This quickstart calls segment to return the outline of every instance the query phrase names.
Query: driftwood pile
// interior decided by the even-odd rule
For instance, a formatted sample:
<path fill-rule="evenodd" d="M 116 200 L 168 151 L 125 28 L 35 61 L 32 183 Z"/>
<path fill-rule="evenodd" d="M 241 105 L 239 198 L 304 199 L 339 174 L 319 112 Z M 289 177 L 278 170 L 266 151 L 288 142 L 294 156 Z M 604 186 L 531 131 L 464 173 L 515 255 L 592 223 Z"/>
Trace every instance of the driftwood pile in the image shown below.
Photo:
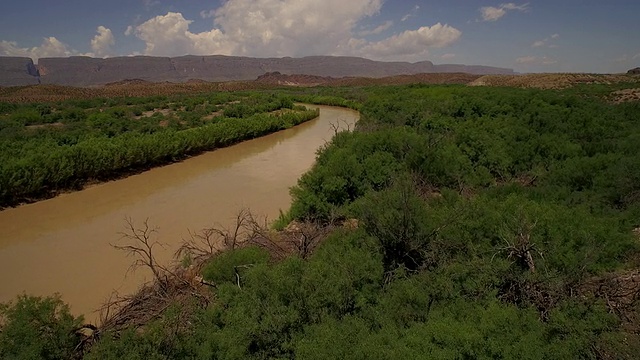
<path fill-rule="evenodd" d="M 136 293 L 125 296 L 113 294 L 100 310 L 100 326 L 87 325 L 77 331 L 83 340 L 78 346 L 78 354 L 86 353 L 97 340 L 105 333 L 117 334 L 127 329 L 137 329 L 144 332 L 144 327 L 155 320 L 160 319 L 169 308 L 179 309 L 180 313 L 178 317 L 185 324 L 177 324 L 178 327 L 187 327 L 192 315 L 199 309 L 205 309 L 214 300 L 214 292 L 209 289 L 217 285 L 206 281 L 200 275 L 203 266 L 218 254 L 227 251 L 246 246 L 258 246 L 267 250 L 271 256 L 272 261 L 279 261 L 291 255 L 295 255 L 306 258 L 311 255 L 318 245 L 336 229 L 338 225 L 322 225 L 312 222 L 293 222 L 282 231 L 276 231 L 269 228 L 266 219 L 260 221 L 249 211 L 245 209 L 239 212 L 232 227 L 226 228 L 222 226 L 212 227 L 190 235 L 175 254 L 175 258 L 180 264 L 169 267 L 159 263 L 155 257 L 154 248 L 163 245 L 153 240 L 156 229 L 150 226 L 148 219 L 139 227 L 135 225 L 132 219 L 126 219 L 126 229 L 119 244 L 112 246 L 135 258 L 131 269 L 142 267 L 150 270 L 154 279 L 140 288 Z M 341 227 L 354 228 L 358 226 L 354 219 L 340 224 Z"/>

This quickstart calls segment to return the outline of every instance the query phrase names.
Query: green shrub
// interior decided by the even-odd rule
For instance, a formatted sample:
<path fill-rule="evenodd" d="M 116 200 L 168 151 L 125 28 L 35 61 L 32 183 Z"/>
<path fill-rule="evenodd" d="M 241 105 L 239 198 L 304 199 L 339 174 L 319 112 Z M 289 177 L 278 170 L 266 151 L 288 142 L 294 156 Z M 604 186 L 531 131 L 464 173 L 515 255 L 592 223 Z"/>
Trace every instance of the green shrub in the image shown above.
<path fill-rule="evenodd" d="M 268 263 L 269 255 L 264 249 L 256 247 L 247 247 L 221 253 L 215 256 L 203 269 L 203 275 L 205 279 L 215 284 L 232 283 L 237 283 L 240 274 L 245 272 L 249 268 L 256 265 Z"/>
<path fill-rule="evenodd" d="M 69 307 L 58 297 L 49 297 L 45 298 L 22 295 L 14 303 L 0 305 L 0 355 L 2 359 L 62 359 L 66 360 L 71 358 L 79 340 L 75 332 L 82 323 L 82 317 L 75 317 L 70 314 Z"/>

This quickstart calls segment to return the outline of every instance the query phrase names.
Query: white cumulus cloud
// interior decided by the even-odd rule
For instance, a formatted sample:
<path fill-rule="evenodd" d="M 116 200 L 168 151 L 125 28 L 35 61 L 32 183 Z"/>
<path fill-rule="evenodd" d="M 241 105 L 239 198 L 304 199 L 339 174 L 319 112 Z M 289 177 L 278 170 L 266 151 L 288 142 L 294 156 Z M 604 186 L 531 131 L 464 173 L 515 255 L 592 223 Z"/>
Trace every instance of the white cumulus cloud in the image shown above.
<path fill-rule="evenodd" d="M 380 60 L 393 60 L 416 61 L 425 60 L 430 48 L 443 48 L 455 42 L 462 36 L 461 31 L 447 24 L 437 23 L 410 29 L 403 32 L 391 32 L 395 23 L 391 20 L 381 22 L 377 27 L 363 28 L 365 20 L 371 20 L 380 13 L 384 0 L 223 0 L 217 8 L 203 10 L 197 20 L 211 23 L 209 27 L 200 32 L 193 30 L 194 19 L 185 18 L 181 12 L 171 12 L 153 17 L 143 22 L 137 20 L 123 31 L 125 36 L 134 36 L 144 42 L 144 49 L 139 53 L 156 56 L 207 55 L 215 54 L 260 57 L 271 57 L 325 55 L 360 56 Z M 16 42 L 0 41 L 0 55 L 17 56 L 27 56 L 33 58 L 81 55 L 104 57 L 112 55 L 117 40 L 110 28 L 100 25 L 90 39 L 90 52 L 78 52 L 54 37 L 44 38 L 41 45 L 29 48 L 19 46 Z M 149 7 L 157 5 L 157 0 L 139 0 Z M 408 15 L 415 14 L 421 7 L 416 5 Z M 375 41 L 366 39 L 370 35 L 380 35 Z M 511 5 L 504 4 L 505 9 L 512 9 Z M 390 31 L 389 36 L 380 36 Z"/>
<path fill-rule="evenodd" d="M 40 45 L 30 48 L 20 47 L 16 42 L 4 40 L 0 41 L 0 55 L 5 56 L 10 56 L 31 57 L 36 63 L 40 58 L 55 57 L 65 57 L 79 55 L 97 57 L 105 57 L 111 54 L 111 48 L 116 42 L 111 30 L 103 26 L 100 26 L 96 29 L 97 33 L 90 42 L 92 51 L 87 53 L 81 53 L 73 49 L 68 45 L 59 40 L 55 37 L 45 37 Z"/>
<path fill-rule="evenodd" d="M 159 56 L 172 56 L 190 54 L 206 54 L 213 50 L 220 54 L 230 54 L 230 50 L 226 44 L 226 37 L 222 34 L 220 30 L 214 29 L 207 32 L 195 33 L 189 32 L 189 26 L 193 21 L 185 19 L 181 13 L 170 12 L 162 16 L 157 16 L 136 27 L 133 31 L 137 37 L 144 41 L 146 45 L 145 54 Z"/>
<path fill-rule="evenodd" d="M 110 29 L 100 25 L 97 29 L 97 33 L 91 41 L 91 46 L 93 53 L 95 57 L 105 57 L 111 55 L 111 47 L 115 45 L 115 39 Z"/>
<path fill-rule="evenodd" d="M 0 54 L 6 56 L 12 56 L 29 57 L 36 61 L 40 58 L 49 57 L 62 57 L 74 55 L 76 52 L 54 37 L 45 37 L 39 46 L 28 48 L 19 47 L 16 42 L 8 41 L 0 41 Z"/>
<path fill-rule="evenodd" d="M 382 59 L 424 55 L 429 47 L 443 47 L 455 42 L 461 35 L 460 31 L 448 25 L 437 24 L 399 33 L 379 41 L 371 42 L 361 38 L 368 35 L 379 34 L 393 27 L 393 21 L 387 21 L 372 30 L 358 31 L 360 21 L 372 17 L 380 12 L 383 0 L 325 0 L 321 2 L 314 0 L 228 0 L 216 9 L 201 12 L 201 17 L 213 17 L 212 30 L 196 33 L 191 31 L 190 26 L 193 22 L 178 12 L 172 12 L 152 18 L 129 31 L 145 42 L 145 55 L 175 56 L 188 54 L 201 55 L 214 54 L 267 57 L 322 55 L 346 55 L 372 57 Z"/>
<path fill-rule="evenodd" d="M 383 59 L 396 57 L 400 55 L 414 55 L 427 54 L 429 47 L 439 48 L 447 46 L 453 43 L 459 39 L 461 35 L 460 31 L 450 26 L 438 23 L 430 27 L 422 27 L 417 30 L 409 30 L 377 42 L 370 42 L 357 44 L 354 48 L 354 53 L 364 54 L 366 57 L 379 58 Z"/>
<path fill-rule="evenodd" d="M 217 9 L 214 21 L 236 46 L 235 54 L 279 56 L 296 56 L 312 54 L 329 54 L 351 37 L 356 24 L 361 20 L 379 13 L 382 6 L 382 0 L 326 0 L 322 1 L 312 0 L 229 0 L 221 8 Z"/>
<path fill-rule="evenodd" d="M 517 5 L 514 3 L 504 3 L 497 7 L 489 6 L 481 7 L 479 10 L 482 16 L 483 21 L 493 22 L 498 20 L 507 14 L 508 11 L 529 11 L 529 2 L 521 5 Z"/>

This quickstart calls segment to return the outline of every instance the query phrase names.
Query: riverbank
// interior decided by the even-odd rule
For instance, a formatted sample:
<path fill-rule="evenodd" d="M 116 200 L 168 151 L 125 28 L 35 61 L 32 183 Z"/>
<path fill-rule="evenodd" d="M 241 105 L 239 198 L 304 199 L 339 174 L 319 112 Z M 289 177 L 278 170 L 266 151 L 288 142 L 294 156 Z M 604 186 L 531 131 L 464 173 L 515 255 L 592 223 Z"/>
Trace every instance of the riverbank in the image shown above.
<path fill-rule="evenodd" d="M 122 294 L 132 293 L 140 284 L 149 280 L 150 274 L 143 270 L 126 274 L 132 259 L 110 247 L 119 241 L 126 216 L 140 223 L 148 217 L 151 225 L 159 227 L 155 240 L 166 244 L 166 248 L 158 247 L 158 259 L 168 264 L 181 241 L 190 234 L 215 224 L 230 226 L 238 209 L 249 207 L 258 216 L 274 219 L 290 205 L 289 189 L 304 172 L 308 171 L 314 162 L 317 149 L 330 140 L 334 134 L 333 123 L 352 128 L 358 117 L 358 112 L 345 109 L 321 106 L 312 106 L 320 109 L 320 117 L 291 128 L 196 156 L 121 179 L 95 185 L 89 188 L 0 212 L 0 281 L 3 285 L 0 294 L 0 302 L 9 301 L 22 292 L 45 296 L 59 292 L 75 314 L 84 314 L 91 319 L 97 315 L 92 313 L 106 301 L 113 289 Z"/>
<path fill-rule="evenodd" d="M 81 189 L 88 184 L 121 178 L 159 166 L 178 161 L 211 150 L 227 146 L 295 126 L 318 116 L 318 111 L 299 107 L 295 108 L 289 99 L 289 103 L 282 102 L 277 104 L 255 105 L 251 108 L 235 103 L 218 110 L 218 117 L 208 121 L 193 118 L 191 126 L 183 120 L 171 127 L 171 121 L 177 121 L 168 113 L 169 119 L 164 120 L 160 115 L 150 121 L 154 127 L 135 128 L 138 121 L 128 116 L 135 116 L 136 110 L 129 115 L 112 108 L 89 111 L 85 114 L 87 118 L 77 123 L 60 123 L 59 127 L 34 130 L 20 128 L 19 124 L 14 125 L 14 135 L 7 131 L 4 136 L 7 140 L 1 147 L 6 152 L 2 154 L 3 165 L 0 169 L 0 208 L 52 197 L 62 192 Z M 8 117 L 19 119 L 27 110 L 17 109 Z"/>

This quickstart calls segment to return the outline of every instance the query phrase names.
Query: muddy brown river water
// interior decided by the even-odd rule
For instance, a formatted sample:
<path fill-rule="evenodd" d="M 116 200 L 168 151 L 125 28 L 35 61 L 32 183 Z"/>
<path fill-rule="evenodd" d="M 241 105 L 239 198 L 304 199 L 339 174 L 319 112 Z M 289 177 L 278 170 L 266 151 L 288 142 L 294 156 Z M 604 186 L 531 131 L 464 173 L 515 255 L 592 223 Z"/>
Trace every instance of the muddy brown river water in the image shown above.
<path fill-rule="evenodd" d="M 189 233 L 217 224 L 230 225 L 239 209 L 247 207 L 255 214 L 275 219 L 280 211 L 288 209 L 290 202 L 289 188 L 313 165 L 316 151 L 334 135 L 332 124 L 349 124 L 352 129 L 359 116 L 357 112 L 333 107 L 313 106 L 321 109 L 319 118 L 290 129 L 215 151 L 119 180 L 108 182 L 39 202 L 5 210 L 0 212 L 0 303 L 12 300 L 20 293 L 45 296 L 59 293 L 75 314 L 84 314 L 88 320 L 97 319 L 96 309 L 115 291 L 125 295 L 134 291 L 151 276 L 143 269 L 133 272 L 127 271 L 133 259 L 109 245 L 118 243 L 125 228 L 125 218 L 129 217 L 139 225 L 148 217 L 150 225 L 159 228 L 155 239 L 167 245 L 166 249 L 156 248 L 159 261 L 169 262 L 172 255 Z"/>

